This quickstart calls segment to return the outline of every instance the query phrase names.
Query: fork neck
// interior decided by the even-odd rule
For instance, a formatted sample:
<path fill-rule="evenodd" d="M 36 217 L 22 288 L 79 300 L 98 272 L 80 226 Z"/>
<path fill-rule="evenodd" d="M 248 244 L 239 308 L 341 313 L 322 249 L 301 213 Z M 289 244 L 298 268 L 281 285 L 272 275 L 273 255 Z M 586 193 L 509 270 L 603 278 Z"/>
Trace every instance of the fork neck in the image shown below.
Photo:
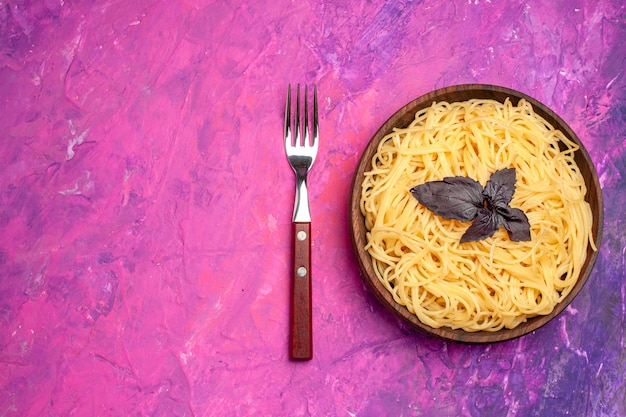
<path fill-rule="evenodd" d="M 293 220 L 294 223 L 311 223 L 311 217 L 308 199 L 308 190 L 307 186 L 306 175 L 303 176 L 296 172 L 296 195 L 294 207 Z"/>

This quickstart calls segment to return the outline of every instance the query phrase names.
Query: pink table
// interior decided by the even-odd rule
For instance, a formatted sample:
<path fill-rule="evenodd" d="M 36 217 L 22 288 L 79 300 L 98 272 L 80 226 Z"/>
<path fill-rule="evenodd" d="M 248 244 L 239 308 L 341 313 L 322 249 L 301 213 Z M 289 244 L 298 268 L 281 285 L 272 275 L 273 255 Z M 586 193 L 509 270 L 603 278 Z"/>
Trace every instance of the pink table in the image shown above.
<path fill-rule="evenodd" d="M 625 372 L 626 277 L 624 207 L 626 203 L 626 6 L 620 1 L 371 1 L 164 1 L 10 0 L 0 3 L 0 378 L 0 416 L 626 416 Z M 347 211 L 350 182 L 360 153 L 374 132 L 397 108 L 432 89 L 462 83 L 490 83 L 524 91 L 552 108 L 573 127 L 588 148 L 601 179 L 605 201 L 605 236 L 598 263 L 583 292 L 561 316 L 533 334 L 505 343 L 475 346 L 444 342 L 416 333 L 387 312 L 361 282 L 349 240 Z M 321 148 L 310 181 L 313 217 L 314 360 L 294 363 L 288 360 L 290 244 L 294 178 L 283 153 L 282 124 L 287 83 L 317 83 L 320 92 Z"/>

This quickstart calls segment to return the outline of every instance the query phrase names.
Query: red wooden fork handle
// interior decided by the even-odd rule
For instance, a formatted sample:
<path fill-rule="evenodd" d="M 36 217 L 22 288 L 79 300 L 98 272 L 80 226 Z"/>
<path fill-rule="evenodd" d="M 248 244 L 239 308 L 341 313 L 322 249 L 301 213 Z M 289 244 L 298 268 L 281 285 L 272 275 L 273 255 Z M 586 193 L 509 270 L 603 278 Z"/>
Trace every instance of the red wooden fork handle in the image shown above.
<path fill-rule="evenodd" d="M 293 223 L 294 227 L 293 275 L 292 288 L 291 317 L 291 332 L 290 355 L 291 359 L 300 360 L 311 360 L 313 355 L 312 346 L 312 308 L 311 285 L 311 237 L 310 235 L 311 223 Z"/>

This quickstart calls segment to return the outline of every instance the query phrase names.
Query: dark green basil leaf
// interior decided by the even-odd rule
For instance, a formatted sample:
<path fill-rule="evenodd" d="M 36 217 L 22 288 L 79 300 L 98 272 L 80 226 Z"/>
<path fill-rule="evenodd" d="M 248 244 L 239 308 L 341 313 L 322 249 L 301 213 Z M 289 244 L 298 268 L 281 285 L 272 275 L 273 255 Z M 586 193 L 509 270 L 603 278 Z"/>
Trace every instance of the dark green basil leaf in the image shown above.
<path fill-rule="evenodd" d="M 492 174 L 483 191 L 483 195 L 488 204 L 497 207 L 507 207 L 511 201 L 515 190 L 516 173 L 514 168 L 509 168 L 505 169 L 499 170 Z"/>
<path fill-rule="evenodd" d="M 507 231 L 510 239 L 513 241 L 531 241 L 530 224 L 526 215 L 520 208 L 510 208 L 509 213 L 505 216 L 500 215 L 501 219 L 502 225 Z"/>
<path fill-rule="evenodd" d="M 491 210 L 487 208 L 481 208 L 478 213 L 477 216 L 470 226 L 463 235 L 460 241 L 462 243 L 482 240 L 492 236 L 499 228 L 499 220 L 497 215 Z"/>
<path fill-rule="evenodd" d="M 423 205 L 437 215 L 446 218 L 464 221 L 469 221 L 475 218 L 479 210 L 483 205 L 482 186 L 476 181 L 470 178 L 464 177 L 447 177 L 440 181 L 434 181 L 425 183 L 417 186 L 411 189 L 412 195 Z"/>

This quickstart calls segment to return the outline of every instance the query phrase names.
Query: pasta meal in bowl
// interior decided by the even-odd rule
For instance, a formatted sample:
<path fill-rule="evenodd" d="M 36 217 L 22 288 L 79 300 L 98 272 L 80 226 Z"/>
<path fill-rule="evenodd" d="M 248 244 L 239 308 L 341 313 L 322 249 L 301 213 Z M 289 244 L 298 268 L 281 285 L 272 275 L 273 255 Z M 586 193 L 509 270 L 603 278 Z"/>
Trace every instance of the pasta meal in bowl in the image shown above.
<path fill-rule="evenodd" d="M 587 152 L 574 132 L 553 112 L 532 98 L 510 89 L 484 85 L 463 85 L 435 91 L 410 103 L 395 114 L 381 127 L 364 152 L 354 178 L 350 208 L 353 245 L 365 280 L 381 301 L 400 317 L 415 327 L 445 339 L 475 343 L 501 341 L 520 336 L 538 328 L 560 313 L 582 288 L 595 261 L 601 237 L 602 219 L 602 200 L 596 172 Z"/>

